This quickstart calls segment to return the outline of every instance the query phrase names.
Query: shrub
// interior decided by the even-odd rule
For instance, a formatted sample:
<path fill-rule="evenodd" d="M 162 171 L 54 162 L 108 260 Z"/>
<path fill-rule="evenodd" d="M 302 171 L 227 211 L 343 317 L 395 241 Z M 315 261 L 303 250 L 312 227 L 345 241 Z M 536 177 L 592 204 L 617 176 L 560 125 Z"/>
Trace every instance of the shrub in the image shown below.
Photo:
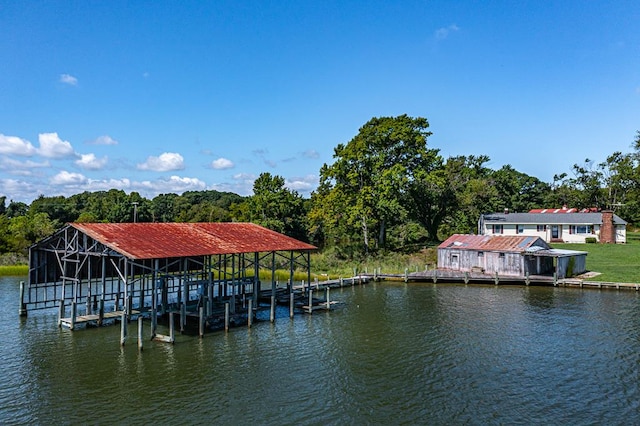
<path fill-rule="evenodd" d="M 596 243 L 597 241 L 598 240 L 594 237 L 586 237 L 585 239 L 585 243 L 592 244 Z"/>

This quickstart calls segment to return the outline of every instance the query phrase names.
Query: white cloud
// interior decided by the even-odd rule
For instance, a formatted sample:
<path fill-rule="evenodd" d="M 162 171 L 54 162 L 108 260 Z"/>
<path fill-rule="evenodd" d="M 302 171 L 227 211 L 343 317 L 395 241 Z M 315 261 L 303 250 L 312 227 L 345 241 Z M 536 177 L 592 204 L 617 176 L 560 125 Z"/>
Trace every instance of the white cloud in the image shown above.
<path fill-rule="evenodd" d="M 177 153 L 164 153 L 157 157 L 150 156 L 145 163 L 141 163 L 136 166 L 140 170 L 146 170 L 164 172 L 168 171 L 181 170 L 185 169 L 183 157 Z"/>
<path fill-rule="evenodd" d="M 211 163 L 211 167 L 214 169 L 219 170 L 229 169 L 234 167 L 234 163 L 230 160 L 222 157 L 215 160 Z"/>
<path fill-rule="evenodd" d="M 314 159 L 318 159 L 320 156 L 318 152 L 315 150 L 311 149 L 302 153 L 303 156 L 307 158 Z"/>
<path fill-rule="evenodd" d="M 68 141 L 64 141 L 60 139 L 57 133 L 43 133 L 39 135 L 39 140 L 40 148 L 38 149 L 38 153 L 47 158 L 61 158 L 73 156 L 75 155 L 74 151 L 71 145 Z"/>
<path fill-rule="evenodd" d="M 75 186 L 87 183 L 87 178 L 83 175 L 78 173 L 74 173 L 68 172 L 63 170 L 54 176 L 50 180 L 50 184 L 54 185 Z"/>
<path fill-rule="evenodd" d="M 98 158 L 92 153 L 87 154 L 82 154 L 80 159 L 76 160 L 75 164 L 84 169 L 89 170 L 101 170 L 106 164 L 108 160 L 107 157 Z"/>
<path fill-rule="evenodd" d="M 437 41 L 438 40 L 443 40 L 447 38 L 452 32 L 456 32 L 460 29 L 459 28 L 456 24 L 452 24 L 447 27 L 440 28 L 436 30 L 434 35 Z"/>
<path fill-rule="evenodd" d="M 308 175 L 303 177 L 296 177 L 286 180 L 285 186 L 290 189 L 303 193 L 308 193 L 318 186 L 319 180 L 318 176 L 314 175 Z"/>
<path fill-rule="evenodd" d="M 130 180 L 126 178 L 121 179 L 89 180 L 87 185 L 86 190 L 91 191 L 100 191 L 102 190 L 107 191 L 111 189 L 115 189 L 124 190 L 131 188 L 132 184 Z"/>
<path fill-rule="evenodd" d="M 91 141 L 87 142 L 87 144 L 94 145 L 117 145 L 118 141 L 111 138 L 111 137 L 107 135 L 103 135 Z"/>
<path fill-rule="evenodd" d="M 69 74 L 61 74 L 59 80 L 62 83 L 73 86 L 76 86 L 78 82 L 77 78 Z"/>
<path fill-rule="evenodd" d="M 35 154 L 36 150 L 34 146 L 28 141 L 14 136 L 7 136 L 0 133 L 0 154 L 16 155 L 23 156 L 31 156 Z"/>
<path fill-rule="evenodd" d="M 0 157 L 0 170 L 4 170 L 11 174 L 18 175 L 26 176 L 30 176 L 34 175 L 34 169 L 50 167 L 49 161 L 45 161 L 40 163 L 29 160 L 24 162 L 16 160 L 6 157 Z"/>

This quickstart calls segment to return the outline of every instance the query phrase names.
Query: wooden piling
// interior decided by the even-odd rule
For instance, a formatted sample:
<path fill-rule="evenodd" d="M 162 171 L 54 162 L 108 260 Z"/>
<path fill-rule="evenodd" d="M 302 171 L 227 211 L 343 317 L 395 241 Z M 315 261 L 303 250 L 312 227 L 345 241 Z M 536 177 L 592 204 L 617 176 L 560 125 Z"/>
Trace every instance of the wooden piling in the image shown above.
<path fill-rule="evenodd" d="M 290 314 L 290 318 L 293 319 L 294 315 L 294 294 L 292 291 L 290 294 L 290 301 L 289 305 Z"/>
<path fill-rule="evenodd" d="M 180 308 L 180 332 L 184 334 L 186 323 L 186 301 L 183 301 Z"/>
<path fill-rule="evenodd" d="M 467 284 L 469 283 L 469 273 L 465 271 L 464 274 L 464 283 Z"/>
<path fill-rule="evenodd" d="M 27 316 L 27 310 L 25 302 L 24 304 L 25 287 L 25 283 L 24 281 L 20 281 L 20 293 L 19 295 L 20 299 L 19 316 Z"/>
<path fill-rule="evenodd" d="M 64 318 L 65 310 L 65 308 L 64 299 L 60 299 L 59 306 L 58 324 L 58 328 L 62 326 L 62 318 Z"/>
<path fill-rule="evenodd" d="M 229 330 L 230 320 L 230 307 L 229 302 L 225 302 L 225 331 L 227 331 Z"/>
<path fill-rule="evenodd" d="M 251 328 L 253 320 L 253 299 L 251 298 L 249 298 L 247 302 L 248 304 L 248 314 L 247 325 L 250 329 Z"/>
<path fill-rule="evenodd" d="M 98 322 L 97 320 L 98 326 L 102 326 L 103 325 L 104 317 L 104 300 L 102 299 L 100 299 L 99 303 L 98 318 Z"/>
<path fill-rule="evenodd" d="M 175 325 L 174 312 L 170 312 L 169 317 L 169 333 L 170 331 L 169 339 L 172 344 L 175 342 Z"/>
<path fill-rule="evenodd" d="M 494 283 L 495 285 L 499 285 L 499 276 L 497 270 L 495 273 Z"/>
<path fill-rule="evenodd" d="M 329 310 L 330 308 L 330 287 L 326 287 L 326 309 Z"/>
<path fill-rule="evenodd" d="M 199 336 L 200 338 L 204 337 L 204 328 L 205 323 L 204 316 L 204 307 L 202 306 L 200 307 L 199 308 Z"/>
<path fill-rule="evenodd" d="M 139 351 L 143 351 L 143 317 L 140 315 L 138 318 L 138 347 Z"/>
<path fill-rule="evenodd" d="M 270 313 L 270 322 L 274 322 L 275 320 L 275 295 L 272 294 L 271 296 Z"/>
<path fill-rule="evenodd" d="M 121 335 L 120 342 L 121 346 L 124 346 L 126 341 L 127 331 L 127 327 L 126 312 L 121 313 Z"/>
<path fill-rule="evenodd" d="M 75 301 L 76 300 L 74 300 L 71 305 L 71 311 L 70 326 L 70 330 L 74 330 L 75 326 L 76 317 L 77 313 L 77 305 Z"/>
<path fill-rule="evenodd" d="M 309 289 L 309 296 L 308 309 L 308 313 L 311 314 L 313 313 L 313 290 Z"/>

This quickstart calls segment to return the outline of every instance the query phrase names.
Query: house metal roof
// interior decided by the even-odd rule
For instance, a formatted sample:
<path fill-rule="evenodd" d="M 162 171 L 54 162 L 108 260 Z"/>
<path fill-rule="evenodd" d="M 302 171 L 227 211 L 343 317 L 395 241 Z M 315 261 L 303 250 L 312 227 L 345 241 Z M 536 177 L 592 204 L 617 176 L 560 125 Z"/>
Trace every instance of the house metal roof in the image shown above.
<path fill-rule="evenodd" d="M 151 259 L 181 257 L 279 251 L 300 251 L 315 250 L 316 247 L 255 224 L 253 223 L 232 223 L 70 223 L 69 225 L 117 252 L 133 259 Z"/>
<path fill-rule="evenodd" d="M 577 212 L 568 214 L 538 213 L 496 213 L 486 214 L 482 216 L 482 220 L 486 223 L 507 224 L 536 224 L 561 225 L 565 224 L 578 225 L 585 225 L 602 224 L 602 212 L 592 213 L 585 213 Z M 613 214 L 614 225 L 625 225 L 628 223 L 618 216 Z"/>
<path fill-rule="evenodd" d="M 537 248 L 546 249 L 550 248 L 546 242 L 539 237 L 533 236 L 506 236 L 454 234 L 438 246 L 439 249 L 455 248 L 463 250 L 491 251 L 510 252 L 534 252 Z"/>

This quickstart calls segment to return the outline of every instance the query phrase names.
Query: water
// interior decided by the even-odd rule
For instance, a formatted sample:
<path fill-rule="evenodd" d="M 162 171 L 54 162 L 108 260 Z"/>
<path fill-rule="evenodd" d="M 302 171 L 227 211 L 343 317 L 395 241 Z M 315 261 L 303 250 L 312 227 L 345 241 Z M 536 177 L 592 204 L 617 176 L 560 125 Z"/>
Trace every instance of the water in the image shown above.
<path fill-rule="evenodd" d="M 274 323 L 260 322 L 252 327 L 208 334 L 203 338 L 179 335 L 175 345 L 147 341 L 141 354 L 135 340 L 138 325 L 131 323 L 127 345 L 121 349 L 119 326 L 73 331 L 57 329 L 55 310 L 30 312 L 27 319 L 18 318 L 18 278 L 0 278 L 1 379 L 0 384 L 0 424 L 279 424 L 638 424 L 640 420 L 640 299 L 636 292 L 530 287 L 508 287 L 383 283 L 332 291 L 332 298 L 346 302 L 342 308 L 289 319 L 285 314 Z"/>

